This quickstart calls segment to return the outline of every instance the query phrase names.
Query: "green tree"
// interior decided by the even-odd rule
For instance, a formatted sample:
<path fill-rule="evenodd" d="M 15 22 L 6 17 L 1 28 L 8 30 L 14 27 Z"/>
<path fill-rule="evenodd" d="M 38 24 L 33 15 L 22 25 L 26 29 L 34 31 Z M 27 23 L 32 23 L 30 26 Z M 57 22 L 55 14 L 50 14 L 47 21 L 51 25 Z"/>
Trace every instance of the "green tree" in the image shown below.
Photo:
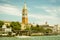
<path fill-rule="evenodd" d="M 39 27 L 33 27 L 35 26 L 31 27 L 31 31 L 35 32 L 39 32 Z"/>
<path fill-rule="evenodd" d="M 45 31 L 44 27 L 39 27 L 39 32 L 40 32 L 44 33 Z"/>
<path fill-rule="evenodd" d="M 44 33 L 45 31 L 44 27 L 42 27 L 38 25 L 34 26 L 36 27 L 32 26 L 31 29 L 33 32 L 40 32 Z"/>
<path fill-rule="evenodd" d="M 48 33 L 52 33 L 52 30 L 50 29 L 46 29 L 45 32 Z"/>
<path fill-rule="evenodd" d="M 4 23 L 3 21 L 0 21 L 0 29 Z"/>
<path fill-rule="evenodd" d="M 11 22 L 10 26 L 11 26 L 13 30 L 20 30 L 21 28 L 21 24 L 18 22 Z"/>
<path fill-rule="evenodd" d="M 36 26 L 37 27 L 39 27 L 38 23 Z"/>
<path fill-rule="evenodd" d="M 24 30 L 31 30 L 31 26 L 28 24 L 24 26 L 27 28 Z"/>

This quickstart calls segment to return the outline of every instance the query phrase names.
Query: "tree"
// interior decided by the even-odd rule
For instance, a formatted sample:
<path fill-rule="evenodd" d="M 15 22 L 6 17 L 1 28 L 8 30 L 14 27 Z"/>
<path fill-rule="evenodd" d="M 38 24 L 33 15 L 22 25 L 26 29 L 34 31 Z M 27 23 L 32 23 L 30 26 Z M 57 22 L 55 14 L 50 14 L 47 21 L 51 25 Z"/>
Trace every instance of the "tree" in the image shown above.
<path fill-rule="evenodd" d="M 39 32 L 39 27 L 33 27 L 35 26 L 31 27 L 31 31 L 35 32 Z"/>
<path fill-rule="evenodd" d="M 18 22 L 11 22 L 10 26 L 11 26 L 13 30 L 20 30 L 21 28 L 21 24 Z"/>
<path fill-rule="evenodd" d="M 47 34 L 52 33 L 52 30 L 50 29 L 46 29 L 45 31 Z"/>
<path fill-rule="evenodd" d="M 44 33 L 45 31 L 45 29 L 44 28 L 40 26 L 39 28 L 39 32 L 40 32 Z"/>
<path fill-rule="evenodd" d="M 38 23 L 36 26 L 37 27 L 39 27 Z"/>
<path fill-rule="evenodd" d="M 38 25 L 34 26 L 36 27 L 32 26 L 31 29 L 33 32 L 40 32 L 44 33 L 45 31 L 44 27 L 42 27 Z"/>
<path fill-rule="evenodd" d="M 3 21 L 0 21 L 0 29 L 4 23 Z"/>

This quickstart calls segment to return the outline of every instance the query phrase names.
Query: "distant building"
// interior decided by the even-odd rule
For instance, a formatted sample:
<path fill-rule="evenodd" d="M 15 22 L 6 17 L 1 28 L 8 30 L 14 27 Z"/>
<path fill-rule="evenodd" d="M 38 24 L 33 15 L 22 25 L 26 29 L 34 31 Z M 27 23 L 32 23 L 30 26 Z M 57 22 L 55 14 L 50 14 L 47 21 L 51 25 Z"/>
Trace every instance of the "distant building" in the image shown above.
<path fill-rule="evenodd" d="M 43 29 L 49 29 L 53 30 L 53 26 L 50 26 L 47 21 L 46 21 L 44 25 L 39 25 L 45 28 Z"/>
<path fill-rule="evenodd" d="M 60 25 L 58 25 L 57 29 L 59 30 L 57 30 L 60 35 Z"/>
<path fill-rule="evenodd" d="M 48 22 L 46 20 L 45 25 L 48 25 Z"/>
<path fill-rule="evenodd" d="M 58 32 L 60 35 L 60 27 L 58 27 Z"/>
<path fill-rule="evenodd" d="M 4 24 L 10 26 L 10 21 L 4 21 Z"/>
<path fill-rule="evenodd" d="M 3 27 L 1 28 L 0 29 L 0 35 L 8 35 L 9 32 L 12 32 L 12 28 L 7 28 L 6 24 L 5 24 L 1 26 Z"/>
<path fill-rule="evenodd" d="M 7 28 L 5 24 L 2 26 L 2 31 L 7 32 L 12 32 L 12 28 L 10 27 L 11 28 Z"/>
<path fill-rule="evenodd" d="M 54 33 L 58 33 L 58 25 L 54 25 L 53 27 L 53 31 Z"/>

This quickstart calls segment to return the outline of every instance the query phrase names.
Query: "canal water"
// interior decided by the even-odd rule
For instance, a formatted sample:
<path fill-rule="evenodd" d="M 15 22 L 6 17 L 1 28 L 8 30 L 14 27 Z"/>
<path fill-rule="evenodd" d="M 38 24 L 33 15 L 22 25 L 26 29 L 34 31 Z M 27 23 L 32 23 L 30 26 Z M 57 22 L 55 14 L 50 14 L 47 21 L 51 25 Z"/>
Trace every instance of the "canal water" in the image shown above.
<path fill-rule="evenodd" d="M 21 37 L 0 37 L 0 40 L 60 40 L 60 35 L 56 35 L 58 36 L 33 36 L 22 38 L 24 37 L 19 38 Z"/>

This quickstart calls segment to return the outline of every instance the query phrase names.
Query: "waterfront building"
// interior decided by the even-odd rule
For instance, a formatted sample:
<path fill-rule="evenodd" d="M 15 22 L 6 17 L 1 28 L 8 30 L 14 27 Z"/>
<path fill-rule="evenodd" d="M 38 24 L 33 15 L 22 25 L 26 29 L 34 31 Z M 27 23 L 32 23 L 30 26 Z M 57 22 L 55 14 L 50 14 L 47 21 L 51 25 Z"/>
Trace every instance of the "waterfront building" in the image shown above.
<path fill-rule="evenodd" d="M 12 28 L 11 27 L 9 28 L 8 29 L 5 23 L 4 26 L 3 24 L 1 29 L 0 27 L 0 35 L 8 35 L 9 32 L 12 32 Z"/>
<path fill-rule="evenodd" d="M 54 25 L 53 28 L 53 33 L 58 33 L 58 25 Z"/>

